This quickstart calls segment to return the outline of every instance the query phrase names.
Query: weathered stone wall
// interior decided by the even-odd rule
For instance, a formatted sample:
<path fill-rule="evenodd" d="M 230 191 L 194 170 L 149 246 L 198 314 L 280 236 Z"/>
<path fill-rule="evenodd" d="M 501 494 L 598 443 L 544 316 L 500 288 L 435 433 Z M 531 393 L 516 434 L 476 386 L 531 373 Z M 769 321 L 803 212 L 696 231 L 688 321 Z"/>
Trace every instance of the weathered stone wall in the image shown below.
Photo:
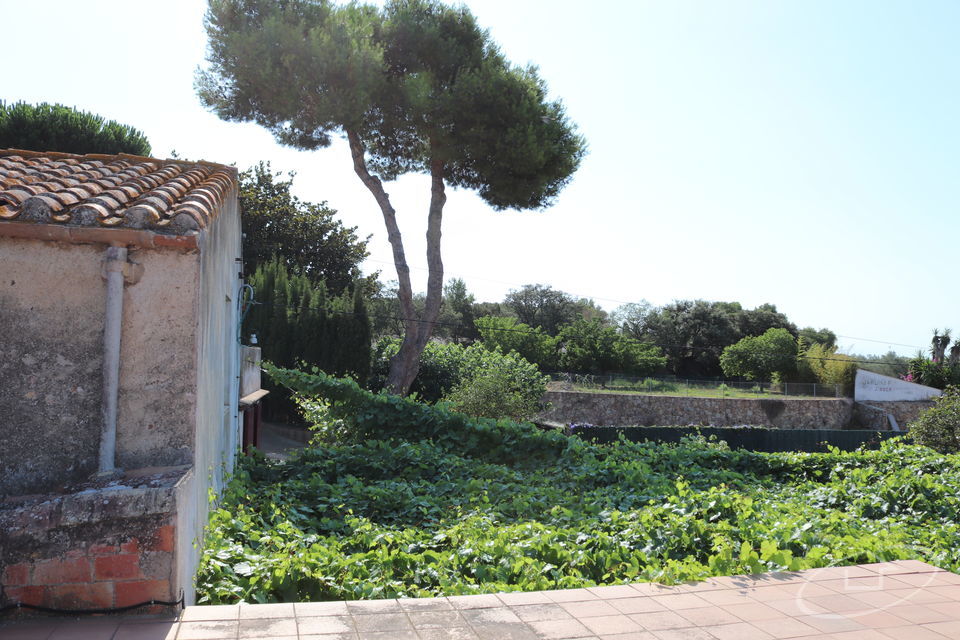
<path fill-rule="evenodd" d="M 121 342 L 120 377 L 117 436 L 117 467 L 127 469 L 192 463 L 197 382 L 196 378 L 199 289 L 198 280 L 200 257 L 197 253 L 166 249 L 130 251 L 129 260 L 143 265 L 143 275 L 138 283 L 125 285 Z M 105 286 L 101 280 L 89 284 L 89 288 Z"/>
<path fill-rule="evenodd" d="M 908 401 L 886 402 L 874 401 L 867 403 L 857 401 L 853 420 L 860 426 L 871 429 L 882 428 L 877 425 L 887 425 L 883 429 L 891 429 L 888 416 L 892 414 L 902 432 L 908 430 L 909 424 L 915 420 L 924 412 L 934 406 L 936 402 L 932 401 Z"/>
<path fill-rule="evenodd" d="M 6 445 L 0 457 L 0 495 L 42 493 L 86 478 L 97 469 L 101 422 L 102 368 L 105 286 L 101 271 L 105 245 L 75 245 L 37 240 L 0 237 L 0 325 L 6 329 L 0 344 L 0 377 L 5 391 L 0 395 L 0 424 Z M 199 289 L 199 253 L 170 250 L 130 251 L 130 260 L 144 266 L 141 281 L 124 286 L 116 462 L 119 468 L 188 464 L 193 458 Z"/>
<path fill-rule="evenodd" d="M 0 452 L 0 496 L 42 492 L 89 475 L 97 468 L 100 422 L 103 317 L 105 290 L 101 277 L 102 248 L 0 237 L 0 326 L 4 331 L 0 344 L 0 433 L 3 446 Z"/>
<path fill-rule="evenodd" d="M 208 491 L 212 488 L 219 494 L 226 473 L 232 469 L 240 438 L 239 409 L 240 362 L 239 327 L 239 277 L 241 249 L 241 230 L 236 195 L 235 191 L 225 196 L 224 208 L 211 227 L 202 233 L 202 257 L 199 273 L 199 296 L 196 386 L 194 453 L 195 479 L 185 494 L 179 513 L 178 544 L 185 552 L 180 558 L 178 566 L 178 582 L 184 590 L 187 604 L 194 603 L 193 575 L 197 566 L 209 509 Z"/>
<path fill-rule="evenodd" d="M 141 476 L 89 483 L 68 494 L 25 497 L 0 504 L 0 605 L 20 602 L 68 609 L 120 607 L 152 600 L 171 601 L 176 600 L 175 565 L 179 551 L 175 545 L 176 515 L 181 483 L 189 474 L 184 466 Z"/>
<path fill-rule="evenodd" d="M 766 399 L 710 398 L 625 394 L 551 391 L 545 394 L 544 399 L 551 407 L 539 417 L 545 420 L 564 423 L 580 422 L 608 426 L 702 425 L 719 426 L 752 425 L 773 427 L 783 429 L 844 429 L 851 423 L 853 402 L 848 399 Z"/>

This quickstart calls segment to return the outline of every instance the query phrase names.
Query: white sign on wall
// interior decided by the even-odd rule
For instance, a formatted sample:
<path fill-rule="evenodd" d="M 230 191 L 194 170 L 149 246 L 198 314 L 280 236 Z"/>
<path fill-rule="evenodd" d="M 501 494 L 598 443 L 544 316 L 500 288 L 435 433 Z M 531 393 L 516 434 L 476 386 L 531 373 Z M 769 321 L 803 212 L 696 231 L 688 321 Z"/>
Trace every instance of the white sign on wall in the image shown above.
<path fill-rule="evenodd" d="M 854 400 L 858 402 L 871 401 L 883 402 L 904 401 L 918 401 L 927 400 L 942 395 L 942 391 L 934 388 L 862 370 L 858 370 L 856 375 Z"/>

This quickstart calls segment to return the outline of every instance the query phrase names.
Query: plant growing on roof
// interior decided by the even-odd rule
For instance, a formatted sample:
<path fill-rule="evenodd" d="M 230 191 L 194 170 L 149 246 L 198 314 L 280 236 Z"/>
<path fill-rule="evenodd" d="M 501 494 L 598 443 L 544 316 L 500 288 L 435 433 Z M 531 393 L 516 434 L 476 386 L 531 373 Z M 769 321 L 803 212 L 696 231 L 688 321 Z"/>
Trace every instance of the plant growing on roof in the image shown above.
<path fill-rule="evenodd" d="M 551 204 L 578 166 L 586 145 L 566 116 L 561 102 L 547 100 L 545 86 L 535 69 L 511 66 L 465 7 L 451 8 L 432 0 L 389 0 L 383 8 L 363 4 L 335 5 L 325 0 L 211 0 L 205 22 L 209 38 L 209 68 L 198 73 L 197 90 L 204 104 L 229 121 L 254 121 L 270 130 L 281 143 L 305 150 L 327 147 L 336 133 L 348 140 L 355 172 L 374 197 L 383 215 L 397 270 L 401 310 L 405 320 L 403 344 L 391 364 L 388 386 L 394 393 L 406 393 L 417 374 L 419 358 L 441 308 L 443 275 L 440 247 L 441 222 L 447 184 L 474 189 L 493 208 L 539 209 Z M 423 314 L 416 318 L 410 274 L 394 209 L 382 183 L 409 172 L 424 173 L 431 177 L 431 196 L 427 224 L 428 284 Z"/>

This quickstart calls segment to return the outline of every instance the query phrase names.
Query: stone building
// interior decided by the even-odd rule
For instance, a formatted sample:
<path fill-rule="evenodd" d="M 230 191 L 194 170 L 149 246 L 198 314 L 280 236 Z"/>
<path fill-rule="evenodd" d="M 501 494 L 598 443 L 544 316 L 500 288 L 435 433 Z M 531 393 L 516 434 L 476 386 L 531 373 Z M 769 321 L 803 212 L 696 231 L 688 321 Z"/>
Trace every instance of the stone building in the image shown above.
<path fill-rule="evenodd" d="M 207 516 L 209 488 L 218 489 L 238 450 L 240 274 L 241 239 L 236 169 L 218 164 L 128 156 L 76 155 L 0 149 L 0 382 L 0 428 L 3 434 L 0 461 L 0 605 L 19 602 L 63 608 L 116 607 L 152 600 L 175 601 L 183 590 L 188 605 L 193 599 L 192 578 L 199 552 L 197 543 Z"/>

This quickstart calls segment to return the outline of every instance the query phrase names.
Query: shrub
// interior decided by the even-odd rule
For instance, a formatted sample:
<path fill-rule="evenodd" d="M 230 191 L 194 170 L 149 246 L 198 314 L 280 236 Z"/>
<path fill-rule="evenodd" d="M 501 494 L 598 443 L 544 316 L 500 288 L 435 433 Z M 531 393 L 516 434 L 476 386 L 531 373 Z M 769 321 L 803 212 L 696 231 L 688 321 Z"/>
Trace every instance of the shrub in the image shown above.
<path fill-rule="evenodd" d="M 132 127 L 86 112 L 62 105 L 43 103 L 36 105 L 19 102 L 8 105 L 0 102 L 0 148 L 12 148 L 41 151 L 55 151 L 79 154 L 111 154 L 126 153 L 143 156 L 149 156 L 152 148 L 143 133 Z"/>
<path fill-rule="evenodd" d="M 960 453 L 960 386 L 949 386 L 941 397 L 936 399 L 935 406 L 926 411 L 914 422 L 910 426 L 909 434 L 914 441 L 942 453 Z"/>
<path fill-rule="evenodd" d="M 542 406 L 541 399 L 546 389 L 546 376 L 531 376 L 527 379 L 519 379 L 506 370 L 495 368 L 493 369 L 480 369 L 463 378 L 444 399 L 456 411 L 479 417 L 494 418 L 507 418 L 518 421 L 528 420 L 541 411 Z"/>
<path fill-rule="evenodd" d="M 530 406 L 532 398 L 538 400 L 544 394 L 547 378 L 541 374 L 537 367 L 514 352 L 504 354 L 497 350 L 489 350 L 479 343 L 468 347 L 457 344 L 431 341 L 422 354 L 419 375 L 410 389 L 419 398 L 428 402 L 436 402 L 458 390 L 456 402 L 478 409 L 479 396 L 467 389 L 471 381 L 483 385 L 489 394 L 496 392 L 491 382 L 496 379 L 501 380 L 504 397 L 494 401 L 500 406 Z M 389 367 L 389 362 L 399 349 L 400 340 L 394 338 L 382 340 L 376 347 L 371 388 L 378 389 L 382 387 Z M 474 414 L 489 417 L 504 417 L 514 414 L 491 415 L 489 411 Z M 510 401 L 507 396 L 518 392 L 518 398 Z M 468 401 L 470 395 L 475 397 Z"/>

